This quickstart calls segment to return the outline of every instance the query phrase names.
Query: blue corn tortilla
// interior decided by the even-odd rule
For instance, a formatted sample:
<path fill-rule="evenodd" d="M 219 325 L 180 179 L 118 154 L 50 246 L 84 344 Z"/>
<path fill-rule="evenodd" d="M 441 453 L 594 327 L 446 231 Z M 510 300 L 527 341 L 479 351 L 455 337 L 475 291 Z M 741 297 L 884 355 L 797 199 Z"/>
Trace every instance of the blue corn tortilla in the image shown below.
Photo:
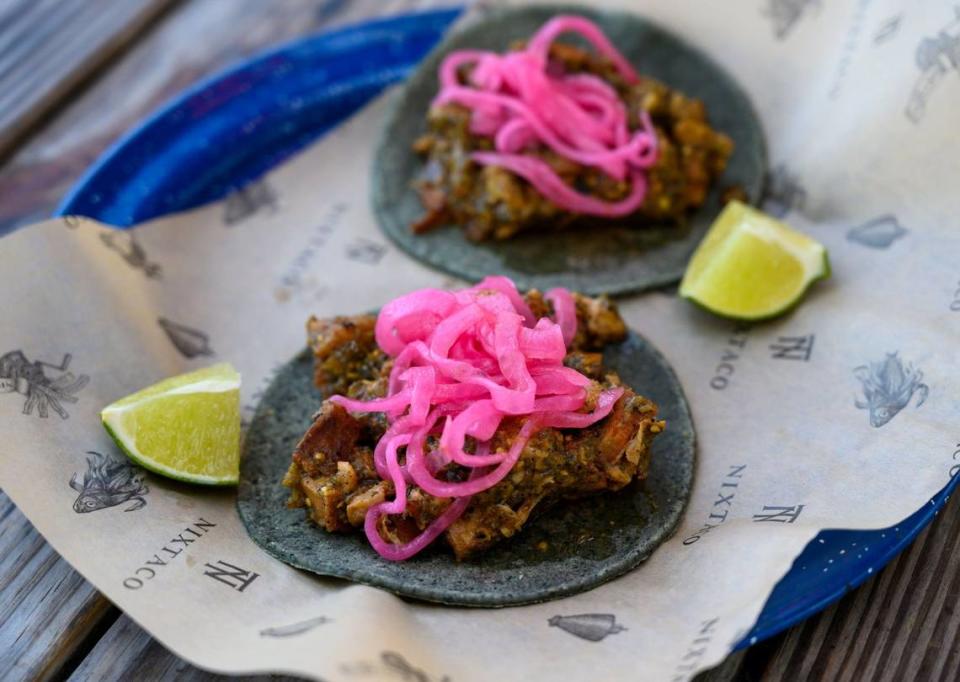
<path fill-rule="evenodd" d="M 623 343 L 608 346 L 604 352 L 605 365 L 620 375 L 624 382 L 655 402 L 668 427 L 653 443 L 649 478 L 622 491 L 562 504 L 531 520 L 518 535 L 497 545 L 475 559 L 458 563 L 442 542 L 405 562 L 386 562 L 370 546 L 362 533 L 331 534 L 309 522 L 303 510 L 286 507 L 289 490 L 281 485 L 293 451 L 323 399 L 313 383 L 313 357 L 307 350 L 282 367 L 265 393 L 244 441 L 237 509 L 252 539 L 272 556 L 291 565 L 321 575 L 376 586 L 402 596 L 452 605 L 498 607 L 541 602 L 585 591 L 628 572 L 646 559 L 677 527 L 691 491 L 695 458 L 695 438 L 691 415 L 679 382 L 663 356 L 644 338 L 632 332 Z"/>

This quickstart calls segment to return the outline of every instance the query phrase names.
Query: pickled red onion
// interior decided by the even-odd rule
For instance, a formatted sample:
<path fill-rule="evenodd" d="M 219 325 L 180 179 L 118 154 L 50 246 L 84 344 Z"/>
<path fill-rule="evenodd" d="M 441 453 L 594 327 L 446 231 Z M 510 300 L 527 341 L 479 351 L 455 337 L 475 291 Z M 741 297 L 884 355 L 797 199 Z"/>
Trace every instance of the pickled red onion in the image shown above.
<path fill-rule="evenodd" d="M 549 47 L 561 33 L 576 32 L 589 41 L 600 55 L 606 57 L 629 84 L 640 80 L 624 56 L 612 45 L 597 25 L 580 16 L 560 15 L 545 23 L 522 50 L 501 55 L 479 50 L 462 50 L 449 53 L 439 69 L 440 90 L 433 104 L 456 103 L 471 110 L 471 132 L 494 140 L 494 152 L 475 152 L 470 157 L 479 164 L 502 167 L 529 181 L 546 199 L 571 212 L 611 218 L 627 215 L 640 208 L 647 193 L 646 171 L 657 161 L 657 139 L 648 115 L 641 111 L 641 127 L 630 131 L 626 107 L 611 84 L 590 73 L 565 73 L 549 59 Z M 620 201 L 610 202 L 585 194 L 567 185 L 546 161 L 522 152 L 540 143 L 572 162 L 598 169 L 617 181 L 632 183 L 628 196 Z M 460 81 L 460 68 L 473 65 L 466 84 Z"/>
<path fill-rule="evenodd" d="M 576 303 L 566 289 L 551 289 L 546 296 L 554 310 L 554 318 L 537 319 L 511 280 L 504 277 L 489 277 L 474 287 L 453 293 L 425 288 L 394 300 L 382 308 L 374 330 L 379 346 L 394 359 L 386 397 L 365 402 L 335 395 L 330 400 L 355 413 L 384 412 L 390 424 L 374 449 L 374 464 L 380 477 L 393 483 L 394 498 L 369 508 L 363 528 L 373 548 L 387 560 L 405 560 L 425 548 L 464 513 L 472 497 L 497 484 L 510 473 L 530 439 L 543 427 L 583 428 L 606 417 L 622 394 L 621 387 L 601 391 L 591 412 L 584 412 L 590 379 L 562 363 L 567 350 L 576 333 Z M 407 490 L 411 483 L 437 498 L 454 498 L 450 506 L 411 541 L 398 546 L 381 537 L 379 526 L 382 516 L 403 514 L 407 507 Z M 520 416 L 524 421 L 507 451 L 493 451 L 493 438 L 505 419 Z M 439 470 L 452 463 L 470 470 L 466 481 L 451 481 Z M 439 436 L 437 450 L 426 452 L 427 438 Z M 400 448 L 405 448 L 404 462 L 400 462 Z M 469 452 L 468 439 L 474 443 L 474 452 Z"/>
<path fill-rule="evenodd" d="M 567 32 L 577 32 L 591 43 L 597 51 L 611 61 L 625 79 L 632 83 L 639 81 L 639 77 L 630 64 L 609 41 L 598 26 L 584 17 L 569 15 L 559 15 L 546 22 L 530 41 L 527 49 L 543 58 L 547 56 L 550 44 L 561 34 Z"/>
<path fill-rule="evenodd" d="M 570 346 L 576 333 L 577 323 L 575 302 L 565 289 L 559 288 L 554 288 L 546 292 L 545 298 L 553 305 L 557 322 L 557 324 L 560 328 L 565 345 Z"/>

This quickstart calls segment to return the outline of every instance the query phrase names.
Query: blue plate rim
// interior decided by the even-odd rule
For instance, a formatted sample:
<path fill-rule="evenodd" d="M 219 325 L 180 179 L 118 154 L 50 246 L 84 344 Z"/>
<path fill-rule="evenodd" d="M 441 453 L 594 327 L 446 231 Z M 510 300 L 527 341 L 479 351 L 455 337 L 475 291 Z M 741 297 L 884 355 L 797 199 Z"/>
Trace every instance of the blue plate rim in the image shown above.
<path fill-rule="evenodd" d="M 959 472 L 919 510 L 899 523 L 884 529 L 824 529 L 805 547 L 771 592 L 754 626 L 734 645 L 733 650 L 742 649 L 774 636 L 821 611 L 867 580 L 910 545 L 924 528 L 928 526 L 960 482 Z M 343 37 L 370 28 L 388 28 L 400 22 L 418 18 L 447 18 L 451 21 L 462 12 L 462 7 L 404 13 L 347 25 L 343 27 L 302 37 L 259 52 L 235 63 L 185 88 L 162 104 L 106 148 L 69 189 L 53 213 L 54 218 L 75 214 L 71 209 L 89 189 L 93 182 L 125 148 L 138 142 L 159 120 L 182 107 L 193 98 L 225 80 L 252 70 L 273 58 L 287 54 L 299 47 L 313 42 Z M 903 532 L 897 533 L 895 541 L 887 544 L 872 566 L 849 574 L 849 578 L 816 600 L 796 608 L 787 608 L 773 618 L 764 618 L 764 612 L 777 587 L 794 572 L 806 551 L 825 536 L 834 533 L 889 531 L 903 526 Z"/>
<path fill-rule="evenodd" d="M 919 534 L 930 525 L 935 517 L 944 506 L 960 481 L 960 472 L 949 479 L 948 483 L 918 510 L 898 523 L 879 529 L 833 528 L 822 529 L 808 544 L 781 578 L 781 581 L 794 572 L 806 549 L 822 540 L 825 534 L 856 532 L 887 534 L 904 525 L 906 531 L 894 533 L 898 540 L 888 544 L 878 559 L 874 561 L 875 565 L 852 574 L 852 579 L 845 581 L 834 590 L 804 607 L 792 610 L 787 609 L 780 618 L 769 624 L 761 624 L 763 609 L 756 625 L 734 646 L 734 650 L 740 650 L 777 635 L 819 613 L 874 576 L 914 542 Z"/>

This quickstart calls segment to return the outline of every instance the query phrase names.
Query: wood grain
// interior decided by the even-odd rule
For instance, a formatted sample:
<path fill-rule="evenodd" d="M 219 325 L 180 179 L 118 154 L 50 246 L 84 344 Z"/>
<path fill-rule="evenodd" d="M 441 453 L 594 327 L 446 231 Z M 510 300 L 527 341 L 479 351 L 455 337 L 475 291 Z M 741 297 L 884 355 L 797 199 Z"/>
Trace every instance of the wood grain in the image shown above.
<path fill-rule="evenodd" d="M 119 612 L 52 549 L 6 496 L 0 491 L 0 680 L 36 679 L 43 680 L 59 677 L 64 671 L 72 656 L 89 644 L 88 639 L 96 633 L 98 623 Z"/>
<path fill-rule="evenodd" d="M 772 657 L 763 678 L 764 682 L 786 682 L 798 679 L 832 681 L 871 680 L 897 682 L 903 680 L 948 681 L 960 679 L 960 613 L 957 609 L 960 592 L 960 496 L 954 495 L 929 528 L 922 532 L 914 544 L 889 564 L 876 576 L 829 608 L 789 631 Z"/>
<path fill-rule="evenodd" d="M 7 2 L 0 17 L 0 96 L 0 156 L 4 155 L 59 101 L 122 49 L 176 0 L 16 0 Z"/>

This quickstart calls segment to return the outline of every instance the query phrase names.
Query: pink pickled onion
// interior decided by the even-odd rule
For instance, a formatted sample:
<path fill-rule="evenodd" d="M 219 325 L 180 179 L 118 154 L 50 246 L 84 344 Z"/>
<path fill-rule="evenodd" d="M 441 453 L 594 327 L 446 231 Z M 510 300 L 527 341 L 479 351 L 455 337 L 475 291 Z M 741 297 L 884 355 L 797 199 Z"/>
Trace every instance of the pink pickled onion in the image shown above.
<path fill-rule="evenodd" d="M 503 167 L 528 181 L 541 195 L 568 211 L 610 218 L 624 216 L 639 210 L 647 193 L 646 171 L 657 161 L 657 139 L 647 112 L 641 112 L 641 128 L 629 130 L 627 108 L 614 87 L 591 73 L 564 73 L 559 64 L 549 62 L 549 47 L 561 33 L 576 32 L 590 42 L 598 53 L 608 59 L 627 82 L 634 84 L 640 79 L 625 57 L 612 45 L 597 25 L 581 16 L 560 15 L 545 23 L 522 50 L 501 55 L 479 50 L 462 50 L 449 53 L 439 70 L 440 90 L 433 104 L 439 105 L 452 102 L 471 109 L 471 132 L 494 140 L 494 152 L 475 152 L 470 157 L 479 164 Z M 630 181 L 632 189 L 624 199 L 612 203 L 583 193 L 569 187 L 546 161 L 522 152 L 540 143 L 572 162 L 599 169 L 618 182 Z M 473 65 L 467 84 L 460 80 L 460 68 Z"/>
<path fill-rule="evenodd" d="M 584 412 L 590 379 L 562 363 L 577 330 L 576 301 L 566 289 L 551 289 L 545 296 L 554 308 L 554 319 L 537 317 L 507 277 L 489 277 L 474 287 L 452 293 L 428 288 L 400 297 L 383 307 L 374 329 L 379 345 L 394 361 L 385 398 L 363 401 L 335 395 L 331 401 L 354 413 L 383 412 L 390 424 L 374 449 L 374 463 L 379 476 L 393 484 L 395 498 L 369 508 L 363 527 L 372 546 L 387 560 L 404 560 L 423 550 L 465 512 L 472 496 L 496 485 L 510 473 L 530 439 L 544 427 L 583 428 L 606 417 L 624 391 L 618 388 L 601 391 L 591 412 Z M 382 516 L 402 514 L 407 510 L 407 489 L 412 483 L 437 498 L 453 498 L 452 504 L 409 543 L 393 545 L 380 535 L 379 524 Z M 494 451 L 494 438 L 505 418 L 522 417 L 524 421 L 507 452 Z M 470 470 L 466 480 L 450 480 L 442 470 L 451 463 Z M 427 452 L 427 439 L 438 437 L 436 449 Z"/>
<path fill-rule="evenodd" d="M 567 32 L 576 32 L 591 42 L 598 52 L 609 59 L 620 72 L 622 76 L 630 82 L 635 83 L 639 81 L 639 77 L 630 64 L 609 41 L 598 26 L 584 17 L 569 15 L 560 15 L 546 22 L 530 41 L 528 48 L 531 52 L 543 58 L 547 56 L 550 44 L 561 34 Z"/>
<path fill-rule="evenodd" d="M 575 302 L 573 298 L 567 290 L 562 288 L 554 288 L 546 292 L 545 298 L 553 305 L 558 326 L 560 327 L 564 342 L 568 346 L 571 344 L 576 333 L 577 323 Z"/>

